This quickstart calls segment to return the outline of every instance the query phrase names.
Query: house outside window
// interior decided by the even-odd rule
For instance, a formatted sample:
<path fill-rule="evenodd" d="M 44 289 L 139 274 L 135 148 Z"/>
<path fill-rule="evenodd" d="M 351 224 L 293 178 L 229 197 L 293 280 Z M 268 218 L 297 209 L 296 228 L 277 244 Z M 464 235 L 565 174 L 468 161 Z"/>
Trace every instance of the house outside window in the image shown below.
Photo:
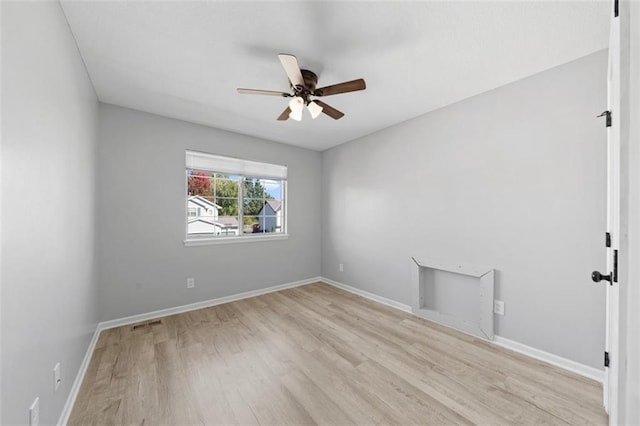
<path fill-rule="evenodd" d="M 282 166 L 192 151 L 186 151 L 186 244 L 207 242 L 253 240 L 257 237 L 266 239 L 286 237 L 286 225 L 285 204 L 287 168 Z"/>
<path fill-rule="evenodd" d="M 266 199 L 258 214 L 259 227 L 267 232 L 280 232 L 282 225 L 282 204 L 280 201 L 273 199 Z"/>

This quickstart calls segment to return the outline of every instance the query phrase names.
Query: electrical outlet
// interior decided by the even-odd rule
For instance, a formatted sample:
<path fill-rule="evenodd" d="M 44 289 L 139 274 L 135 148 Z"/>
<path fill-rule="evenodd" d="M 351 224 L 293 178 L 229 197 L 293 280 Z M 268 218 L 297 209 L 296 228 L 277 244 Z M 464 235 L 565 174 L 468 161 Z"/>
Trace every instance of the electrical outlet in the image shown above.
<path fill-rule="evenodd" d="M 343 272 L 344 270 L 344 266 L 341 262 L 339 265 L 339 272 Z"/>
<path fill-rule="evenodd" d="M 494 300 L 494 313 L 498 315 L 505 315 L 505 305 L 504 301 L 498 300 Z"/>
<path fill-rule="evenodd" d="M 60 386 L 61 382 L 61 377 L 60 364 L 58 361 L 54 367 L 53 372 L 54 388 L 54 392 L 57 392 Z"/>
<path fill-rule="evenodd" d="M 189 288 L 190 289 L 195 287 L 195 278 L 191 277 L 189 278 L 187 278 L 187 288 Z"/>
<path fill-rule="evenodd" d="M 29 426 L 38 426 L 39 424 L 39 397 L 36 397 L 34 401 L 30 407 L 29 408 Z"/>

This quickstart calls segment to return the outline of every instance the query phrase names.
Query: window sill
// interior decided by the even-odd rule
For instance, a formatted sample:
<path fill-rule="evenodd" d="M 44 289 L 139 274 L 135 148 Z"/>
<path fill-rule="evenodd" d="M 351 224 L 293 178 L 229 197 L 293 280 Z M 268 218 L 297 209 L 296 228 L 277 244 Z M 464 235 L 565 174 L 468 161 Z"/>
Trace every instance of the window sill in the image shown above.
<path fill-rule="evenodd" d="M 198 246 L 211 245 L 226 244 L 245 243 L 250 242 L 284 240 L 288 239 L 288 234 L 278 234 L 276 235 L 250 236 L 228 237 L 208 238 L 190 239 L 184 240 L 184 245 L 188 247 L 191 246 Z"/>

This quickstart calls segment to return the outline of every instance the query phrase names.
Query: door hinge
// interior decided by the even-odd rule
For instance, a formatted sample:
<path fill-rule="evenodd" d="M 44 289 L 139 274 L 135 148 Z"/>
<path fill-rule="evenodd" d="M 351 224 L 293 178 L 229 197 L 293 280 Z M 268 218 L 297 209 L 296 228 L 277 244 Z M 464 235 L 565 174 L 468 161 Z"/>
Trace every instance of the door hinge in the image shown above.
<path fill-rule="evenodd" d="M 614 250 L 613 269 L 613 282 L 618 282 L 618 249 Z"/>
<path fill-rule="evenodd" d="M 609 356 L 609 354 L 606 350 L 604 353 L 604 365 L 605 367 L 609 367 L 610 363 Z"/>
<path fill-rule="evenodd" d="M 614 0 L 614 17 L 618 17 L 619 15 L 619 0 Z"/>
<path fill-rule="evenodd" d="M 606 247 L 611 247 L 611 234 L 608 232 L 607 231 L 605 238 L 605 243 Z"/>
<path fill-rule="evenodd" d="M 605 116 L 606 118 L 606 127 L 611 127 L 612 123 L 611 115 L 611 111 L 607 110 L 603 112 L 600 115 L 596 116 L 597 118 Z"/>

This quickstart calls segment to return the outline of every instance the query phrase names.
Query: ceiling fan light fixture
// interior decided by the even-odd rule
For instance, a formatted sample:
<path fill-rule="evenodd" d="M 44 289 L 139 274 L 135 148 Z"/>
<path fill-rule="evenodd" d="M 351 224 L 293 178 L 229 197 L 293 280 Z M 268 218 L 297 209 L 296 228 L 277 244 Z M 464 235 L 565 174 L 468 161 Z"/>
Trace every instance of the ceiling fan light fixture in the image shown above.
<path fill-rule="evenodd" d="M 293 110 L 289 113 L 289 117 L 294 120 L 297 121 L 301 121 L 302 119 L 302 111 L 293 111 Z"/>
<path fill-rule="evenodd" d="M 302 111 L 304 107 L 304 101 L 302 97 L 296 96 L 298 97 L 293 97 L 289 102 L 289 107 L 292 111 L 296 112 L 298 111 Z"/>
<path fill-rule="evenodd" d="M 317 88 L 318 76 L 312 71 L 300 68 L 297 58 L 293 55 L 281 53 L 278 56 L 287 76 L 290 89 L 290 93 L 279 91 L 238 88 L 237 92 L 241 94 L 264 95 L 291 98 L 286 109 L 277 117 L 277 121 L 285 121 L 290 118 L 301 122 L 304 108 L 308 108 L 313 120 L 322 112 L 335 120 L 342 118 L 345 114 L 320 100 L 311 101 L 310 96 L 321 97 L 357 91 L 366 89 L 366 83 L 362 78 Z"/>
<path fill-rule="evenodd" d="M 312 118 L 315 119 L 320 115 L 323 109 L 323 107 L 313 101 L 309 102 L 309 103 L 307 107 L 310 113 Z"/>
<path fill-rule="evenodd" d="M 302 112 L 304 108 L 304 101 L 302 97 L 294 97 L 289 103 L 289 107 L 291 111 L 289 117 L 297 121 L 302 121 Z"/>

